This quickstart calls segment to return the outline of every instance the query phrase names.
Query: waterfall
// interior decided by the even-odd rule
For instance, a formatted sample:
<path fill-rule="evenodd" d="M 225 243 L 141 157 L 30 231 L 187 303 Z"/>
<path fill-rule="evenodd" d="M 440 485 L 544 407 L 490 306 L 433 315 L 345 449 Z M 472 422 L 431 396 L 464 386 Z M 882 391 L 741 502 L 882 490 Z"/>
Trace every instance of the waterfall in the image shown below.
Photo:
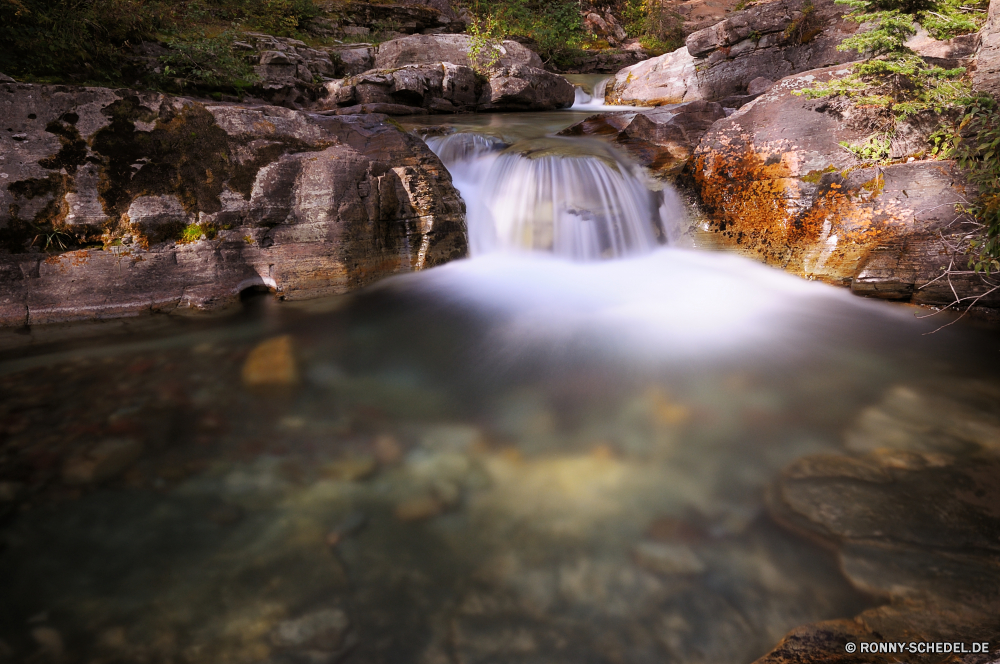
<path fill-rule="evenodd" d="M 472 133 L 458 133 L 445 137 L 430 137 L 426 141 L 452 173 L 455 184 L 466 201 L 471 254 L 479 255 L 496 251 L 543 251 L 578 260 L 621 257 L 649 252 L 667 240 L 670 225 L 676 225 L 683 213 L 673 191 L 651 192 L 645 173 L 612 148 L 598 140 L 554 137 L 520 141 L 508 147 L 499 139 Z"/>
<path fill-rule="evenodd" d="M 609 77 L 605 77 L 592 82 L 592 86 L 587 84 L 591 81 L 574 82 L 575 88 L 575 100 L 573 105 L 570 110 L 591 110 L 598 111 L 605 110 L 605 97 L 608 84 L 612 79 Z M 583 79 L 582 75 L 576 79 Z"/>

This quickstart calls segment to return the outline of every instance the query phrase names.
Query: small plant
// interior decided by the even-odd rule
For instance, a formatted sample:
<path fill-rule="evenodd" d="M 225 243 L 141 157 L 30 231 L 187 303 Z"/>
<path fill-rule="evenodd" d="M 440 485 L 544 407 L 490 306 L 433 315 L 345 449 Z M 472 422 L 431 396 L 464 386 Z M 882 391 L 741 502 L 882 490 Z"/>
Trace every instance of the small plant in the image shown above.
<path fill-rule="evenodd" d="M 890 160 L 892 133 L 885 132 L 874 134 L 859 142 L 851 143 L 844 141 L 838 143 L 860 161 L 872 164 L 881 164 Z"/>
<path fill-rule="evenodd" d="M 177 78 L 197 87 L 223 88 L 241 90 L 251 86 L 258 78 L 252 67 L 239 52 L 234 49 L 235 33 L 230 30 L 214 36 L 209 36 L 203 32 L 193 38 L 189 38 L 168 42 L 172 52 L 159 58 L 164 65 L 163 76 L 168 79 Z"/>
<path fill-rule="evenodd" d="M 199 241 L 204 237 L 206 239 L 214 239 L 217 234 L 217 229 L 210 224 L 190 224 L 183 229 L 180 236 L 177 240 L 177 244 L 188 244 Z"/>
<path fill-rule="evenodd" d="M 474 16 L 467 30 L 470 36 L 469 57 L 473 70 L 480 75 L 487 76 L 499 62 L 501 57 L 500 44 L 504 35 L 500 19 L 493 15 L 487 15 L 481 18 Z"/>

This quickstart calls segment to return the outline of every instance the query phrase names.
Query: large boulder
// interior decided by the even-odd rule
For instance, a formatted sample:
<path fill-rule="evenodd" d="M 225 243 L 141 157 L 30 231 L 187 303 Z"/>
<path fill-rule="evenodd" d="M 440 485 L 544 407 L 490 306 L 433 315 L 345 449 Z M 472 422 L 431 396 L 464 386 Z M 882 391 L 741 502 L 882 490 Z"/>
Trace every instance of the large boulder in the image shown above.
<path fill-rule="evenodd" d="M 428 267 L 466 254 L 464 206 L 443 166 L 421 141 L 383 122 L 384 117 L 321 117 L 278 107 L 204 103 L 152 93 L 6 83 L 0 84 L 0 115 L 7 130 L 0 137 L 0 325 L 19 325 L 98 317 L 112 317 L 185 307 L 209 309 L 228 305 L 245 287 L 266 286 L 284 298 L 297 299 L 344 292 L 389 274 Z"/>
<path fill-rule="evenodd" d="M 940 122 L 938 115 L 918 116 L 898 126 L 890 163 L 878 166 L 859 162 L 842 144 L 865 141 L 872 132 L 863 111 L 831 99 L 809 100 L 796 91 L 848 73 L 848 68 L 833 67 L 785 78 L 760 97 L 709 129 L 694 153 L 693 182 L 708 212 L 711 229 L 736 251 L 803 276 L 846 285 L 859 294 L 931 304 L 950 304 L 955 298 L 952 285 L 963 295 L 982 293 L 989 287 L 973 274 L 955 274 L 950 280 L 938 278 L 950 264 L 963 271 L 968 259 L 952 250 L 966 231 L 954 206 L 971 194 L 954 162 L 928 159 L 926 137 Z M 979 304 L 1000 302 L 995 295 Z"/>
<path fill-rule="evenodd" d="M 976 56 L 976 66 L 973 76 L 973 85 L 976 90 L 987 92 L 995 96 L 1000 95 L 1000 0 L 991 0 L 987 21 L 980 31 L 980 42 Z"/>
<path fill-rule="evenodd" d="M 702 137 L 714 123 L 726 117 L 725 111 L 719 103 L 699 100 L 636 112 L 614 112 L 594 115 L 564 130 L 560 135 L 573 136 L 601 136 L 612 137 L 643 165 L 662 175 L 674 175 L 684 166 Z"/>
<path fill-rule="evenodd" d="M 472 48 L 472 37 L 464 34 L 437 34 L 433 35 L 413 35 L 385 42 L 379 46 L 375 61 L 375 69 L 392 69 L 409 65 L 447 62 L 471 68 L 470 52 Z M 544 66 L 541 57 L 516 41 L 505 40 L 494 46 L 484 46 L 479 52 L 479 64 L 485 67 L 495 59 L 492 49 L 496 49 L 496 61 L 492 63 L 502 68 L 518 65 L 524 65 L 540 69 Z"/>
<path fill-rule="evenodd" d="M 374 112 L 399 115 L 485 111 L 552 110 L 571 106 L 575 98 L 574 87 L 563 77 L 538 68 L 522 65 L 495 68 L 484 82 L 470 67 L 447 62 L 410 65 L 388 70 L 373 70 L 339 81 L 326 83 L 327 95 L 317 104 L 316 109 L 343 115 Z"/>
<path fill-rule="evenodd" d="M 652 106 L 702 99 L 715 100 L 746 94 L 749 83 L 760 76 L 772 80 L 803 71 L 856 60 L 857 53 L 836 51 L 836 46 L 858 26 L 842 18 L 843 9 L 830 0 L 773 0 L 730 15 L 725 21 L 688 35 L 685 47 L 621 70 L 608 87 L 606 100 L 610 103 Z"/>

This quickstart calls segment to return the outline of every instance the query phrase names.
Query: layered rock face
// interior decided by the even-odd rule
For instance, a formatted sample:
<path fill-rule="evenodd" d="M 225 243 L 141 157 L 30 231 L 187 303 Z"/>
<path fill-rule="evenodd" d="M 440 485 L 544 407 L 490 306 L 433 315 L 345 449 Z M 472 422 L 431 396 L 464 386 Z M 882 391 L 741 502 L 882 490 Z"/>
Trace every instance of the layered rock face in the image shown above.
<path fill-rule="evenodd" d="M 842 18 L 843 10 L 830 0 L 774 0 L 732 14 L 722 22 L 689 35 L 684 48 L 622 69 L 608 87 L 607 98 L 608 103 L 653 106 L 703 99 L 718 100 L 746 94 L 749 82 L 761 77 L 774 81 L 794 73 L 857 60 L 857 53 L 836 51 L 841 40 L 856 30 L 857 25 Z M 745 100 L 734 100 L 733 107 Z"/>
<path fill-rule="evenodd" d="M 289 300 L 343 292 L 386 275 L 434 265 L 466 254 L 464 206 L 439 160 L 417 139 L 381 122 L 382 117 L 320 117 L 272 106 L 211 105 L 162 95 L 103 89 L 0 83 L 0 114 L 7 130 L 0 137 L 0 324 L 14 325 L 127 315 L 184 307 L 211 309 L 229 304 L 245 287 L 266 286 Z"/>
<path fill-rule="evenodd" d="M 471 40 L 467 35 L 415 35 L 381 44 L 375 57 L 376 69 L 342 80 L 326 83 L 328 94 L 318 105 L 319 109 L 345 114 L 376 112 L 396 115 L 515 110 L 552 110 L 571 106 L 575 97 L 574 87 L 563 77 L 544 70 L 539 56 L 516 42 L 506 41 L 497 47 L 496 58 L 486 52 L 479 52 L 477 65 L 489 71 L 488 79 L 477 77 L 470 59 Z"/>
<path fill-rule="evenodd" d="M 962 269 L 968 258 L 954 255 L 953 247 L 964 231 L 954 205 L 972 194 L 953 162 L 924 159 L 927 134 L 938 125 L 939 117 L 915 118 L 898 128 L 892 147 L 893 164 L 881 167 L 864 167 L 839 143 L 863 141 L 871 132 L 862 111 L 828 100 L 810 100 L 793 92 L 847 73 L 847 68 L 829 68 L 783 79 L 762 96 L 711 128 L 695 151 L 694 183 L 711 217 L 712 226 L 734 250 L 802 276 L 847 285 L 856 293 L 925 304 L 947 304 L 956 299 L 947 280 L 938 278 L 950 263 Z M 950 281 L 962 294 L 978 294 L 988 289 L 975 275 L 957 274 Z M 999 300 L 995 298 L 980 303 L 989 305 Z"/>

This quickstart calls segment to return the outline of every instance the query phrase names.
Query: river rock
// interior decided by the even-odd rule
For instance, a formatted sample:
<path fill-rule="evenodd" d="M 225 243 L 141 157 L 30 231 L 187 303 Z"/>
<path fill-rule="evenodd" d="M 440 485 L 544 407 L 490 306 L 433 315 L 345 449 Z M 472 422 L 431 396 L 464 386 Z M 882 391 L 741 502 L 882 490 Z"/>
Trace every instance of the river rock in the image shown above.
<path fill-rule="evenodd" d="M 383 122 L 384 116 L 320 117 L 277 107 L 206 103 L 159 94 L 104 89 L 0 83 L 0 116 L 11 131 L 0 134 L 0 241 L 0 324 L 13 325 L 122 316 L 179 308 L 213 309 L 230 304 L 246 288 L 264 285 L 286 298 L 297 299 L 344 292 L 385 275 L 428 267 L 466 254 L 463 206 L 445 168 L 421 141 Z"/>
<path fill-rule="evenodd" d="M 620 70 L 607 88 L 607 103 L 653 106 L 703 99 L 720 100 L 729 96 L 747 93 L 748 84 L 760 76 L 772 80 L 811 69 L 858 60 L 857 53 L 836 51 L 836 46 L 857 29 L 857 24 L 842 19 L 843 9 L 830 0 L 774 0 L 756 4 L 745 10 L 733 13 L 722 22 L 688 35 L 685 47 Z"/>
<path fill-rule="evenodd" d="M 478 111 L 503 111 L 507 110 L 544 111 L 568 108 L 575 102 L 575 88 L 563 77 L 546 71 L 538 67 L 520 64 L 513 64 L 493 69 L 479 101 Z"/>
<path fill-rule="evenodd" d="M 300 374 L 294 351 L 293 338 L 289 335 L 282 335 L 262 342 L 252 349 L 243 366 L 242 375 L 244 384 L 249 387 L 281 387 L 294 386 L 300 382 Z"/>
<path fill-rule="evenodd" d="M 711 229 L 735 251 L 806 277 L 849 286 L 857 294 L 929 304 L 949 304 L 955 299 L 947 279 L 937 279 L 952 260 L 963 268 L 969 260 L 948 248 L 964 233 L 954 206 L 968 195 L 967 186 L 954 163 L 927 158 L 926 136 L 936 128 L 941 118 L 932 114 L 912 117 L 900 124 L 892 150 L 893 163 L 879 168 L 866 167 L 840 144 L 864 141 L 871 133 L 863 112 L 828 99 L 810 100 L 794 92 L 848 73 L 848 68 L 831 67 L 781 79 L 768 92 L 711 127 L 694 152 L 694 183 L 709 214 Z M 981 293 L 988 289 L 977 276 L 958 274 L 950 280 L 963 295 Z M 984 306 L 1000 299 L 982 299 Z"/>
<path fill-rule="evenodd" d="M 408 65 L 423 64 L 432 64 L 446 62 L 467 67 L 474 66 L 470 58 L 472 39 L 469 35 L 459 34 L 436 34 L 434 35 L 414 35 L 385 42 L 379 46 L 375 61 L 375 69 L 394 69 Z M 499 57 L 495 64 L 499 67 L 508 67 L 522 65 L 541 69 L 543 65 L 541 58 L 535 53 L 520 43 L 510 40 L 504 40 L 495 46 Z M 481 51 L 478 62 L 482 66 L 486 66 L 492 58 L 491 47 L 486 45 Z"/>
<path fill-rule="evenodd" d="M 718 103 L 699 100 L 691 102 L 669 105 L 635 113 L 607 113 L 595 115 L 563 131 L 562 135 L 583 135 L 614 136 L 617 143 L 623 146 L 642 164 L 660 173 L 673 174 L 687 161 L 702 137 L 714 123 L 726 117 L 725 109 Z"/>
<path fill-rule="evenodd" d="M 956 660 L 950 653 L 919 654 L 887 659 L 861 653 L 845 655 L 845 643 L 941 642 L 994 643 L 1000 638 L 1000 623 L 996 618 L 1000 603 L 1000 490 L 992 479 L 1000 469 L 1000 459 L 993 452 L 960 457 L 937 454 L 885 451 L 860 457 L 817 456 L 801 459 L 785 469 L 770 495 L 770 511 L 778 521 L 799 532 L 828 542 L 837 549 L 843 572 L 858 589 L 889 601 L 886 605 L 865 611 L 854 619 L 822 622 L 796 629 L 759 662 L 770 664 L 806 661 L 835 662 L 911 661 L 928 663 Z M 985 661 L 991 658 L 965 656 L 958 661 L 970 662 Z"/>

